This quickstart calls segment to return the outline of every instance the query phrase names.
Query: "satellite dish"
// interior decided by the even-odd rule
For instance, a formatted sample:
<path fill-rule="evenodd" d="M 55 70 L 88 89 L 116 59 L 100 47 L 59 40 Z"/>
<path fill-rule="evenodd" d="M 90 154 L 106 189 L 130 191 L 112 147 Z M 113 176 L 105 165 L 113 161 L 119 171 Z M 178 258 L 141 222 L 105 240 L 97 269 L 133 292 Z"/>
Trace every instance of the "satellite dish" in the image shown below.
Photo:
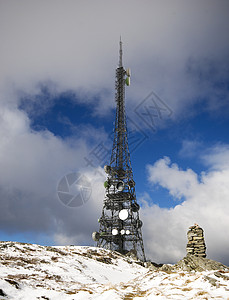
<path fill-rule="evenodd" d="M 124 235 L 125 234 L 125 230 L 123 229 L 120 231 L 121 235 Z"/>
<path fill-rule="evenodd" d="M 115 228 L 113 229 L 112 230 L 112 235 L 116 236 L 118 234 L 118 230 Z"/>
<path fill-rule="evenodd" d="M 129 235 L 130 234 L 130 230 L 126 230 L 126 234 Z"/>
<path fill-rule="evenodd" d="M 92 235 L 92 237 L 94 241 L 98 241 L 100 237 L 100 234 L 97 232 L 93 232 Z"/>
<path fill-rule="evenodd" d="M 126 209 L 124 209 L 120 211 L 119 214 L 119 218 L 124 221 L 125 220 L 128 218 L 128 210 Z"/>
<path fill-rule="evenodd" d="M 119 181 L 116 186 L 117 190 L 119 191 L 123 191 L 125 187 L 125 185 L 123 181 Z"/>

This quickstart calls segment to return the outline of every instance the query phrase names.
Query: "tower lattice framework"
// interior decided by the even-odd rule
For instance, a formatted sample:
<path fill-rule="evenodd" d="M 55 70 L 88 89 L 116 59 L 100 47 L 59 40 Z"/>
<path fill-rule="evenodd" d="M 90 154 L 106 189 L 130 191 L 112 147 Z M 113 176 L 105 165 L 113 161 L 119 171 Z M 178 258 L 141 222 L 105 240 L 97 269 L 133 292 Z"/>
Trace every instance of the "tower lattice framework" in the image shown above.
<path fill-rule="evenodd" d="M 124 70 L 122 63 L 122 43 L 120 38 L 119 64 L 116 70 L 116 79 L 115 86 L 116 92 L 115 96 L 116 106 L 116 113 L 114 135 L 113 145 L 110 162 L 110 165 L 105 166 L 104 169 L 107 174 L 107 179 L 104 184 L 105 190 L 105 196 L 103 204 L 102 214 L 99 220 L 100 227 L 98 232 L 93 232 L 93 239 L 98 242 L 96 246 L 117 251 L 120 253 L 125 254 L 131 251 L 141 260 L 145 262 L 145 256 L 141 229 L 142 225 L 142 222 L 139 217 L 139 211 L 140 207 L 136 200 L 135 185 L 131 164 L 128 142 L 125 107 L 125 85 L 130 85 L 130 69 Z"/>

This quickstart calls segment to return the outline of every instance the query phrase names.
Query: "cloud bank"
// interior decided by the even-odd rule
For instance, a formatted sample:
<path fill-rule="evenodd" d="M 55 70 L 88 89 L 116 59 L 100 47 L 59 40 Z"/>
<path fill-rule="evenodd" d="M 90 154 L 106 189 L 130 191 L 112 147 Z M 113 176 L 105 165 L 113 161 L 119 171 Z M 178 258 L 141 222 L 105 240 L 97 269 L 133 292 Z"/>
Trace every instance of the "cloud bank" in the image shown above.
<path fill-rule="evenodd" d="M 114 70 L 118 61 L 118 41 L 121 33 L 124 44 L 124 60 L 126 67 L 130 66 L 133 71 L 132 81 L 133 85 L 129 91 L 127 105 L 133 108 L 153 90 L 173 109 L 177 118 L 181 111 L 197 101 L 205 100 L 206 108 L 215 110 L 225 108 L 228 102 L 227 94 L 228 60 L 229 43 L 227 38 L 229 26 L 228 17 L 229 5 L 227 0 L 213 1 L 162 1 L 108 1 L 100 0 L 95 3 L 88 1 L 46 1 L 32 2 L 27 0 L 1 2 L 0 19 L 1 52 L 0 59 L 1 66 L 0 75 L 0 87 L 24 91 L 31 95 L 37 92 L 37 87 L 40 82 L 54 82 L 58 92 L 72 90 L 79 94 L 78 101 L 92 103 L 94 93 L 100 93 L 100 103 L 96 113 L 101 113 L 113 106 Z"/>

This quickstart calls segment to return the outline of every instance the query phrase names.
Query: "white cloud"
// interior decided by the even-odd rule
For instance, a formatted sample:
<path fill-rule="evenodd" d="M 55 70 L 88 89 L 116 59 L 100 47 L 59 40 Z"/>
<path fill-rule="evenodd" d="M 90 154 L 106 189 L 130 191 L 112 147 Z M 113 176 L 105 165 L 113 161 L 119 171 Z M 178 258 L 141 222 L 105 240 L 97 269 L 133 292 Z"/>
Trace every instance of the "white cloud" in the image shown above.
<path fill-rule="evenodd" d="M 229 146 L 225 144 L 220 144 L 213 147 L 206 151 L 205 152 L 202 156 L 202 161 L 209 167 L 213 169 L 222 170 L 227 170 L 229 166 Z"/>
<path fill-rule="evenodd" d="M 102 189 L 103 191 L 102 177 L 99 173 L 102 169 L 85 168 L 86 164 L 84 157 L 88 155 L 90 148 L 88 148 L 88 139 L 93 141 L 90 145 L 97 143 L 104 135 L 104 131 L 99 136 L 99 131 L 91 130 L 91 138 L 88 131 L 84 132 L 78 137 L 75 136 L 68 139 L 62 139 L 55 136 L 47 130 L 38 132 L 31 130 L 29 117 L 22 111 L 1 106 L 0 121 L 0 133 L 1 137 L 0 146 L 0 197 L 1 201 L 0 222 L 1 231 L 20 233 L 27 232 L 34 232 L 34 238 L 36 241 L 36 232 L 38 235 L 43 233 L 50 235 L 50 240 L 54 233 L 57 237 L 62 234 L 71 239 L 73 234 L 81 236 L 80 242 L 85 243 L 96 224 L 96 214 L 101 207 L 97 202 L 101 200 L 96 194 Z M 78 209 L 71 209 L 67 208 L 58 200 L 57 193 L 57 187 L 58 183 L 63 176 L 72 172 L 82 172 L 91 180 L 93 193 L 89 202 Z"/>
<path fill-rule="evenodd" d="M 82 140 L 79 144 L 75 140 L 76 148 L 72 148 L 62 140 L 56 137 L 50 131 L 35 132 L 30 129 L 28 117 L 22 111 L 16 110 L 5 109 L 1 109 L 1 142 L 0 147 L 2 172 L 4 172 L 1 182 L 3 185 L 10 181 L 14 188 L 20 188 L 20 182 L 23 184 L 29 189 L 29 185 L 33 184 L 33 189 L 39 181 L 39 185 L 44 184 L 49 176 L 55 178 L 58 173 L 70 168 L 74 165 L 80 165 L 80 155 L 86 154 L 86 147 Z"/>
<path fill-rule="evenodd" d="M 167 156 L 163 159 L 158 160 L 153 166 L 148 165 L 149 177 L 150 182 L 156 183 L 169 190 L 172 196 L 179 198 L 183 196 L 187 196 L 191 194 L 196 188 L 198 184 L 197 174 L 190 169 L 183 171 L 178 168 L 177 164 L 172 164 L 170 167 L 170 160 Z"/>
<path fill-rule="evenodd" d="M 65 240 L 66 242 L 71 240 L 71 244 L 82 245 L 93 245 L 92 235 L 91 237 L 93 231 L 97 231 L 99 228 L 98 220 L 101 215 L 102 207 L 103 206 L 104 190 L 103 182 L 105 181 L 105 173 L 101 167 L 89 169 L 91 170 L 81 169 L 81 173 L 90 181 L 91 185 L 91 195 L 88 201 L 83 205 L 79 207 L 74 208 L 64 207 L 60 212 L 60 222 L 57 223 L 57 227 L 54 236 L 54 242 L 63 244 Z M 57 222 L 58 220 L 58 214 L 57 216 Z"/>
<path fill-rule="evenodd" d="M 218 162 L 214 170 L 210 170 L 202 174 L 200 180 L 197 179 L 197 175 L 190 169 L 184 171 L 179 169 L 177 165 L 171 163 L 168 158 L 158 160 L 153 166 L 148 166 L 149 175 L 149 179 L 152 184 L 158 184 L 167 189 L 172 196 L 176 197 L 180 195 L 184 196 L 184 201 L 173 208 L 161 208 L 156 205 L 150 205 L 144 201 L 149 195 L 142 199 L 145 204 L 141 212 L 144 223 L 144 233 L 146 249 L 151 259 L 155 261 L 164 262 L 174 262 L 186 255 L 185 247 L 187 243 L 186 234 L 189 226 L 197 223 L 205 230 L 205 239 L 207 247 L 207 254 L 209 258 L 216 259 L 228 264 L 229 260 L 228 252 L 229 242 L 226 231 L 229 225 L 228 213 L 229 207 L 229 188 L 228 184 L 229 172 L 229 168 L 220 168 Z M 213 153 L 213 161 L 215 162 Z"/>

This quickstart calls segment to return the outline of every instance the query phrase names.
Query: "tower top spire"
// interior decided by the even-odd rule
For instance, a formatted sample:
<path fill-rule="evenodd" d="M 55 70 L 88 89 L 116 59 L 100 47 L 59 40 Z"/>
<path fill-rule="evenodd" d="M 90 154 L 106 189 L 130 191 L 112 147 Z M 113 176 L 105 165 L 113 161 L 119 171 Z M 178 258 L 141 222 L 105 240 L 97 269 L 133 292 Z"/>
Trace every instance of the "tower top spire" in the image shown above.
<path fill-rule="evenodd" d="M 119 67 L 122 67 L 122 44 L 121 35 L 120 38 L 120 44 L 119 57 Z"/>

